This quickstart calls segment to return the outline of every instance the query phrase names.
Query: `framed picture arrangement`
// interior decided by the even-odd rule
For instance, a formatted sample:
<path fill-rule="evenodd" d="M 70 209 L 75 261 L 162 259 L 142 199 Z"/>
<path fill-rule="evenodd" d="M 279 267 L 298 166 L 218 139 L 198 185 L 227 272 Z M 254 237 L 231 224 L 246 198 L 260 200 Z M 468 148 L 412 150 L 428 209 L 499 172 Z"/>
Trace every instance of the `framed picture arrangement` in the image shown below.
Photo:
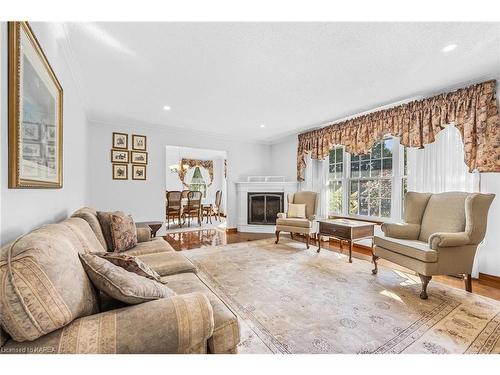
<path fill-rule="evenodd" d="M 9 188 L 61 188 L 63 184 L 63 90 L 40 45 L 30 26 L 27 22 L 8 22 L 8 84 L 9 96 L 8 121 L 9 134 L 8 138 L 9 180 Z"/>
<path fill-rule="evenodd" d="M 112 174 L 113 180 L 128 180 L 128 164 L 132 163 L 132 180 L 146 180 L 146 172 L 148 160 L 148 154 L 146 150 L 147 139 L 145 135 L 141 135 L 133 134 L 131 143 L 132 149 L 130 152 L 128 148 L 128 134 L 124 133 L 114 132 L 112 134 L 112 147 L 111 152 Z"/>

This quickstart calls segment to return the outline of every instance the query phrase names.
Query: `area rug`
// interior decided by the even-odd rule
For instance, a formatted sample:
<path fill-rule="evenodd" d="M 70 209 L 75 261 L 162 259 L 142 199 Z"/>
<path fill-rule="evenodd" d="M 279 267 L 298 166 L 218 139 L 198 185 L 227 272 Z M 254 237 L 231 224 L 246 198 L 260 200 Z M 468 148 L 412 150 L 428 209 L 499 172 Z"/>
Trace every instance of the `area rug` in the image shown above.
<path fill-rule="evenodd" d="M 242 340 L 239 347 L 239 353 L 500 353 L 500 302 L 473 294 L 432 281 L 428 287 L 429 300 L 419 299 L 420 285 L 418 277 L 381 266 L 377 275 L 371 275 L 372 263 L 355 258 L 350 265 L 345 255 L 325 250 L 317 255 L 315 246 L 306 251 L 304 243 L 283 239 L 277 246 L 272 239 L 246 242 L 217 247 L 192 250 L 184 254 L 198 267 L 200 278 L 238 315 L 242 328 Z"/>

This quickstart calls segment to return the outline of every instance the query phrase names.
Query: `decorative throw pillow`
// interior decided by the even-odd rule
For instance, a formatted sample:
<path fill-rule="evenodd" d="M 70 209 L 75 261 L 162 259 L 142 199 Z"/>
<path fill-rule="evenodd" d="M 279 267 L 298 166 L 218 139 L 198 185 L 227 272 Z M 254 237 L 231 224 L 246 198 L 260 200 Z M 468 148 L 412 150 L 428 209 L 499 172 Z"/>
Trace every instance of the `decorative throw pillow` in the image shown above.
<path fill-rule="evenodd" d="M 117 300 L 130 304 L 137 304 L 157 299 L 169 297 L 175 295 L 173 291 L 164 285 L 158 282 L 128 271 L 92 253 L 79 254 L 82 264 L 90 279 L 96 288 Z"/>
<path fill-rule="evenodd" d="M 120 214 L 112 214 L 111 219 L 110 228 L 113 246 L 112 247 L 113 252 L 119 252 L 127 250 L 136 246 L 138 241 L 137 238 L 137 230 L 133 220 L 130 215 Z"/>
<path fill-rule="evenodd" d="M 99 253 L 92 253 L 95 255 L 107 260 L 115 265 L 120 267 L 128 271 L 147 278 L 160 282 L 161 278 L 159 274 L 150 267 L 140 259 L 136 257 L 127 254 L 111 252 L 103 252 Z"/>
<path fill-rule="evenodd" d="M 110 227 L 111 221 L 111 215 L 115 214 L 119 214 L 123 215 L 125 214 L 121 211 L 107 212 L 97 211 L 96 214 L 100 224 L 103 234 L 106 243 L 108 248 L 108 251 L 112 251 L 113 247 L 113 243 L 111 233 Z"/>
<path fill-rule="evenodd" d="M 287 217 L 294 218 L 306 218 L 306 205 L 304 204 L 295 204 L 289 203 L 288 206 L 288 210 Z"/>

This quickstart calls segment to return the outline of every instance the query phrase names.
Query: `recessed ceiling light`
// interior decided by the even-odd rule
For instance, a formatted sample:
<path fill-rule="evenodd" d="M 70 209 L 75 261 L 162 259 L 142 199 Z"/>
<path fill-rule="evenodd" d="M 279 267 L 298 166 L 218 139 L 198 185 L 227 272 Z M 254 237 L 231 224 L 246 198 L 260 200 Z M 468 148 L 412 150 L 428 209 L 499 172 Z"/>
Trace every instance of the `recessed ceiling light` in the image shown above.
<path fill-rule="evenodd" d="M 456 49 L 457 47 L 457 45 L 455 44 L 451 44 L 446 46 L 442 49 L 442 52 L 450 52 Z"/>
<path fill-rule="evenodd" d="M 260 127 L 261 128 L 265 128 L 265 124 L 261 124 Z"/>
<path fill-rule="evenodd" d="M 170 111 L 171 107 L 167 105 L 165 105 L 164 107 L 163 105 L 163 110 L 168 111 Z"/>

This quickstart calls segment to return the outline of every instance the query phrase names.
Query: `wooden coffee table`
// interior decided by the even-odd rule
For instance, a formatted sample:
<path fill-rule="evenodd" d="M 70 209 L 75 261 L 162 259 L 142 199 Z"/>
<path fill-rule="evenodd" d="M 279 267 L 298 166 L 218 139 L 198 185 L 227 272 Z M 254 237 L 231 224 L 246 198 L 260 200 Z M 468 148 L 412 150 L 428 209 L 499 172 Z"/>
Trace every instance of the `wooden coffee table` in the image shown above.
<path fill-rule="evenodd" d="M 156 237 L 156 234 L 163 224 L 163 222 L 157 221 L 152 221 L 148 222 L 139 222 L 135 224 L 139 227 L 148 227 L 150 228 L 152 237 Z"/>
<path fill-rule="evenodd" d="M 333 237 L 339 240 L 342 248 L 342 241 L 345 241 L 349 243 L 349 263 L 352 263 L 352 250 L 353 242 L 365 239 L 372 239 L 372 251 L 373 249 L 374 223 L 362 221 L 358 221 L 349 219 L 333 219 L 329 220 L 319 220 L 318 238 L 318 248 L 317 252 L 319 253 L 321 248 L 321 236 Z"/>

